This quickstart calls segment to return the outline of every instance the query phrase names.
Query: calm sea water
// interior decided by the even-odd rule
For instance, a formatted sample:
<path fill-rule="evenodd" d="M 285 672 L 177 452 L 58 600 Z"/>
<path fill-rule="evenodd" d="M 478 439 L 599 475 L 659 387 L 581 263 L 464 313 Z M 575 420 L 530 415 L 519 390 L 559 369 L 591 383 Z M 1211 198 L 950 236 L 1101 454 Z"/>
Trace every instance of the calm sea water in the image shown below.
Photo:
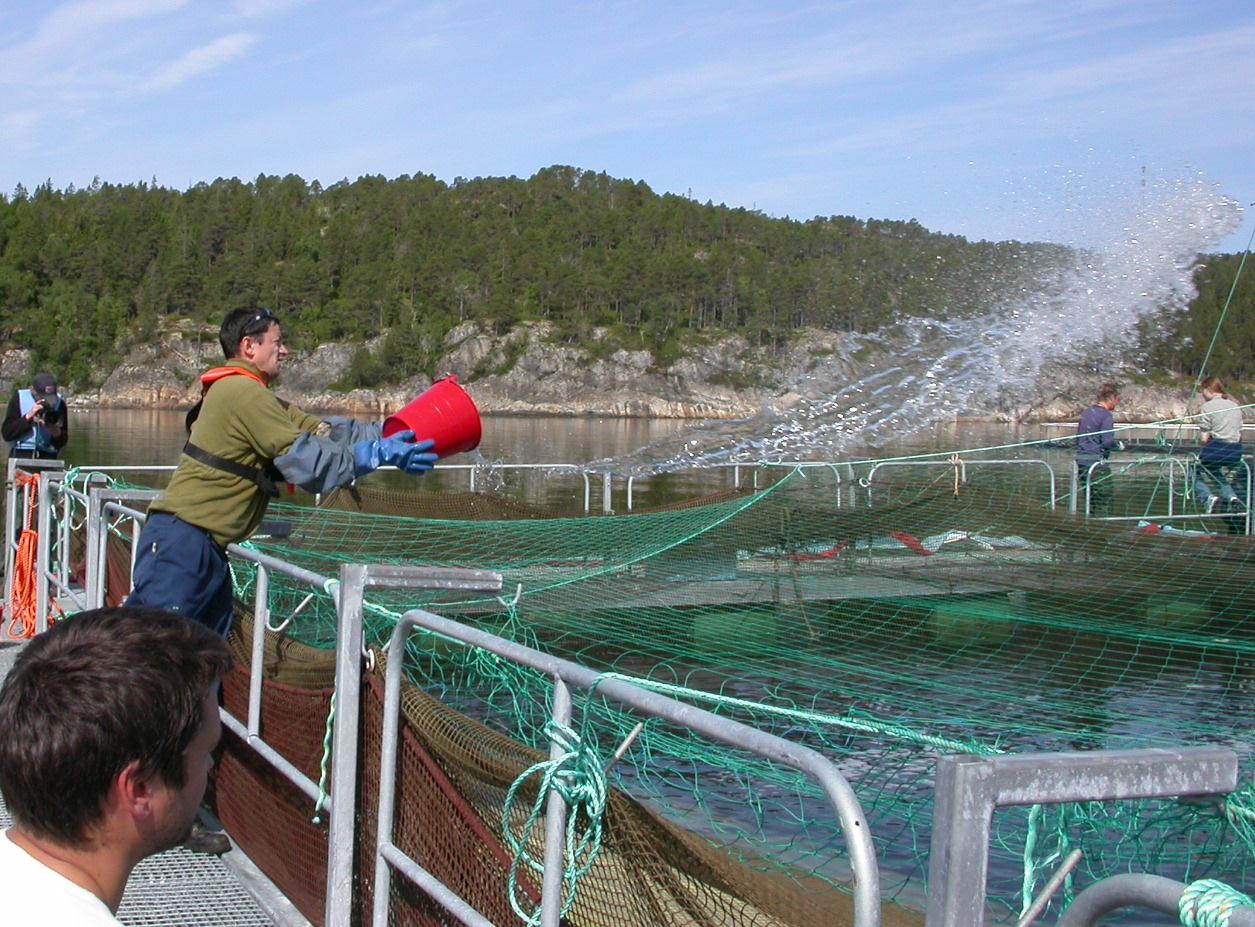
<path fill-rule="evenodd" d="M 438 471 L 417 485 L 428 491 L 465 490 L 474 478 L 476 488 L 502 491 L 538 504 L 577 509 L 583 505 L 584 477 L 555 471 L 515 469 L 513 465 L 574 465 L 594 471 L 587 484 L 593 510 L 601 510 L 602 473 L 610 460 L 617 474 L 636 461 L 645 466 L 658 456 L 657 449 L 687 442 L 689 434 L 702 441 L 704 433 L 700 422 L 667 419 L 532 416 L 490 416 L 484 418 L 482 443 L 478 451 L 449 458 Z M 176 464 L 186 437 L 182 410 L 76 410 L 71 413 L 71 438 L 63 457 L 71 466 L 147 467 Z M 878 450 L 886 454 L 915 453 L 997 445 L 1039 439 L 1047 434 L 1041 427 L 949 422 L 935 424 L 907 438 L 887 443 Z M 732 485 L 731 471 L 681 471 L 636 478 L 633 488 L 635 508 L 660 504 Z M 164 486 L 166 473 L 133 471 L 120 475 L 129 483 Z M 413 481 L 394 473 L 379 473 L 368 479 L 390 487 L 414 487 Z M 622 477 L 613 480 L 614 507 L 623 509 L 627 484 Z"/>
<path fill-rule="evenodd" d="M 627 458 L 633 452 L 684 434 L 698 423 L 677 419 L 603 418 L 584 416 L 487 416 L 483 423 L 483 439 L 477 455 L 486 461 L 509 463 L 584 463 L 609 458 Z M 184 438 L 184 411 L 99 409 L 71 412 L 71 439 L 64 456 L 71 465 L 147 465 L 176 463 Z M 947 423 L 934 425 L 921 434 L 886 445 L 886 450 L 945 450 L 1031 440 L 1046 434 L 1040 426 L 1014 426 L 973 422 Z M 471 454 L 449 459 L 451 463 L 472 463 Z"/>

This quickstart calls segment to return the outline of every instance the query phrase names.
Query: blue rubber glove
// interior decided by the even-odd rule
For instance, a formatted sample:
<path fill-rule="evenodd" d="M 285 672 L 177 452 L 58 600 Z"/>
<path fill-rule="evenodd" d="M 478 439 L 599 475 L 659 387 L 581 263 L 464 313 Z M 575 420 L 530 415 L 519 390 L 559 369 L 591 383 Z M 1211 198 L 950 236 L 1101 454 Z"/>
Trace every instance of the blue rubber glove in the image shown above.
<path fill-rule="evenodd" d="M 409 474 L 420 475 L 431 470 L 439 457 L 430 451 L 435 441 L 429 440 L 414 443 L 414 432 L 408 430 L 397 433 L 390 437 L 358 442 L 352 445 L 355 464 L 355 476 L 361 477 L 385 465 L 392 465 Z"/>

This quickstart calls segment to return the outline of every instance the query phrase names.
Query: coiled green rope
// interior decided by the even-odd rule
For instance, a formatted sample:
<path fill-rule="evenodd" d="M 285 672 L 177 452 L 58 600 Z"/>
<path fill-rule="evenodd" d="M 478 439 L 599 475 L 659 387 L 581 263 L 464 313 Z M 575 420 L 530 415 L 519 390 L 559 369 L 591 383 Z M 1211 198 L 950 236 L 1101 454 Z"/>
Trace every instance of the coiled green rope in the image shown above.
<path fill-rule="evenodd" d="M 542 880 L 545 866 L 528 849 L 551 792 L 556 790 L 568 806 L 565 839 L 562 916 L 566 915 L 575 902 L 579 879 L 591 869 L 600 853 L 602 836 L 602 822 L 607 801 L 608 788 L 603 765 L 593 746 L 569 728 L 551 721 L 545 725 L 545 734 L 564 751 L 559 757 L 532 765 L 517 778 L 508 791 L 503 808 L 503 835 L 514 856 L 509 875 L 509 896 L 512 909 L 530 927 L 540 924 L 541 906 L 532 906 L 521 895 L 519 881 L 520 871 L 524 866 Z M 512 825 L 514 803 L 522 785 L 534 776 L 541 777 L 531 811 L 520 833 L 516 834 Z"/>
<path fill-rule="evenodd" d="M 1241 892 L 1222 882 L 1215 880 L 1199 880 L 1190 884 L 1183 893 L 1179 902 L 1179 916 L 1184 927 L 1226 927 L 1233 910 L 1238 907 L 1255 907 L 1255 901 Z"/>

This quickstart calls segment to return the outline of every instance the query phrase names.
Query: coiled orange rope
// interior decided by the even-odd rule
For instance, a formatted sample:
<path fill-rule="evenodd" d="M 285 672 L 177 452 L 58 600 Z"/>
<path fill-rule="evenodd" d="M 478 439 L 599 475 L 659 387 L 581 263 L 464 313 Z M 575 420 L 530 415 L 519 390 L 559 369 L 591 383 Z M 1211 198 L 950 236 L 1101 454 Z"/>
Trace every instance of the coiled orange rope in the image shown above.
<path fill-rule="evenodd" d="M 22 531 L 19 538 L 15 562 L 11 598 L 9 604 L 10 615 L 6 635 L 10 639 L 26 639 L 36 636 L 38 620 L 37 567 L 38 536 L 35 526 L 38 508 L 38 474 L 28 474 L 20 471 L 16 473 L 18 489 L 29 487 L 30 502 Z M 51 613 L 47 616 L 49 626 L 64 614 L 62 609 L 50 600 Z"/>

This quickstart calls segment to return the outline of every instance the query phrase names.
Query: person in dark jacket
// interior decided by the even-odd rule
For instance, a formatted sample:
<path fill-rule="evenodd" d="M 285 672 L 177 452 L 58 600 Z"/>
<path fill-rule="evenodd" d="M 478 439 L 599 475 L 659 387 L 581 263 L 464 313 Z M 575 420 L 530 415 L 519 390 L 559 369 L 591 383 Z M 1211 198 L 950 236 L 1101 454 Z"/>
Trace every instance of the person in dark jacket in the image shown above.
<path fill-rule="evenodd" d="M 1094 404 L 1081 415 L 1077 428 L 1076 449 L 1076 464 L 1078 472 L 1078 489 L 1083 509 L 1086 487 L 1090 488 L 1088 514 L 1101 517 L 1110 516 L 1112 507 L 1111 471 L 1106 462 L 1112 450 L 1121 446 L 1115 437 L 1113 413 L 1121 398 L 1117 387 L 1111 383 L 1104 383 L 1099 389 Z"/>
<path fill-rule="evenodd" d="M 30 387 L 15 390 L 7 408 L 3 423 L 0 427 L 0 436 L 10 444 L 10 456 L 23 458 L 56 459 L 68 440 L 68 418 L 65 402 L 58 392 L 57 381 L 51 373 L 41 372 L 35 376 Z"/>

